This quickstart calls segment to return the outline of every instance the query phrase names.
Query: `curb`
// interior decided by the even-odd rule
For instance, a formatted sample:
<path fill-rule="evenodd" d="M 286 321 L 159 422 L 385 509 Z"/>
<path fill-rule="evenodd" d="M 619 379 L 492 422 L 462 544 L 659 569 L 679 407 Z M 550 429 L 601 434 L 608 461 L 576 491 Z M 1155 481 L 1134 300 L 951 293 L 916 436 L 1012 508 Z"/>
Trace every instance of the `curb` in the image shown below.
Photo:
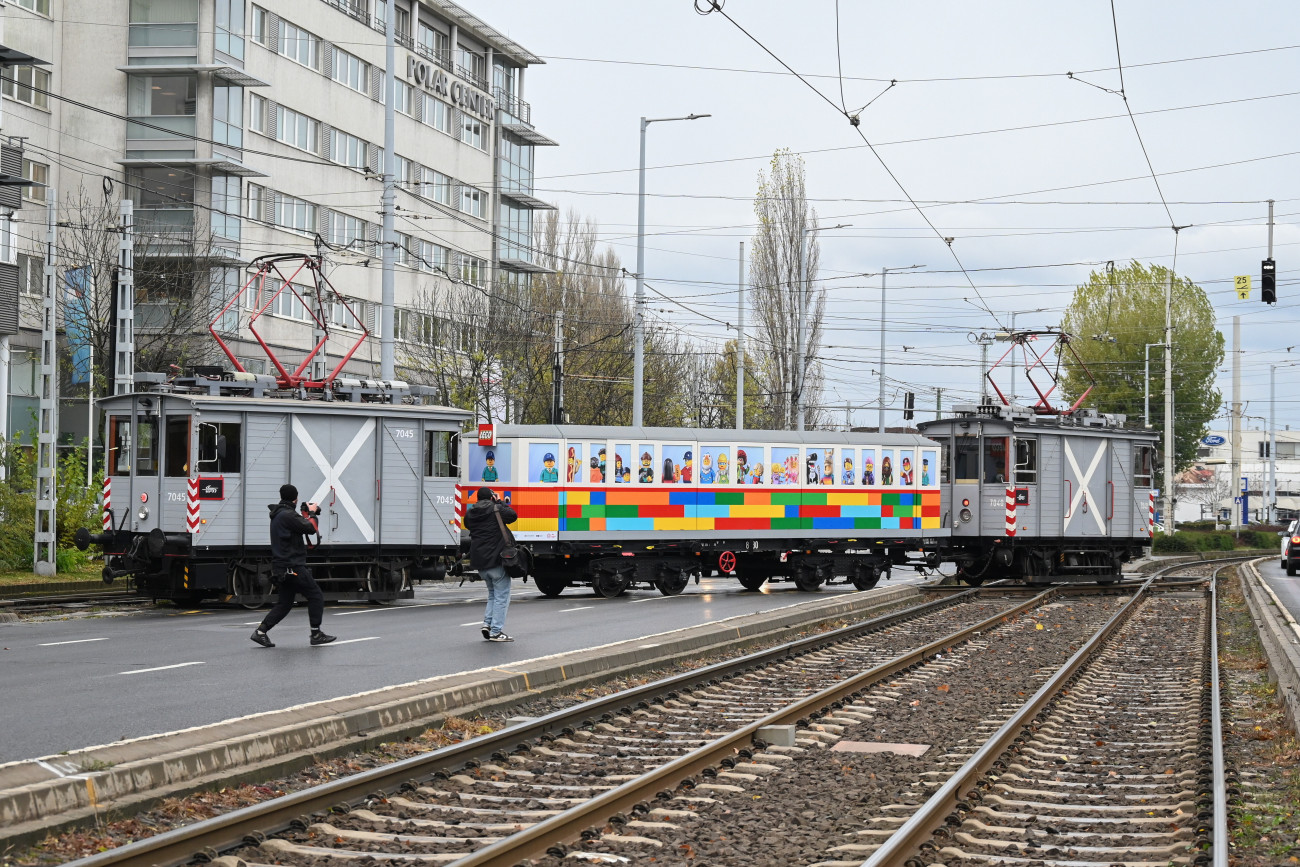
<path fill-rule="evenodd" d="M 1269 681 L 1277 685 L 1277 692 L 1293 730 L 1300 730 L 1300 625 L 1290 614 L 1266 582 L 1262 580 L 1253 563 L 1247 563 L 1242 573 L 1242 588 L 1269 664 Z"/>
<path fill-rule="evenodd" d="M 48 833 L 104 819 L 103 813 L 129 807 L 146 810 L 149 803 L 219 784 L 264 779 L 295 771 L 318 760 L 363 749 L 424 731 L 429 725 L 448 716 L 481 712 L 572 689 L 601 678 L 657 668 L 689 657 L 753 645 L 784 632 L 865 614 L 920 594 L 922 587 L 907 585 L 806 603 L 620 642 L 522 661 L 508 668 L 490 668 L 439 677 L 228 720 L 217 723 L 0 766 L 0 842 L 13 846 L 36 842 Z"/>

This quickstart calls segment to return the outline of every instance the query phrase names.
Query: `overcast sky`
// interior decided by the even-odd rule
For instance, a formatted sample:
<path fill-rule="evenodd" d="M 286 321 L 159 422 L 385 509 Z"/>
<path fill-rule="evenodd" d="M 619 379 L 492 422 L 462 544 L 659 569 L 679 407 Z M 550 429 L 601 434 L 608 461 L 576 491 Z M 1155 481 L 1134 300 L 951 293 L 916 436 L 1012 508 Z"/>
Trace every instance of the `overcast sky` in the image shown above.
<path fill-rule="evenodd" d="M 848 0 L 834 1 L 727 0 L 722 14 L 697 15 L 690 0 L 491 0 L 465 6 L 548 62 L 528 71 L 525 86 L 534 124 L 560 146 L 538 149 L 536 196 L 594 219 L 629 271 L 634 270 L 639 118 L 711 113 L 711 118 L 649 126 L 646 281 L 679 304 L 650 295 L 653 317 L 713 347 L 734 334 L 712 320 L 735 323 L 738 242 L 751 240 L 756 179 L 778 147 L 804 155 L 808 191 L 822 225 L 852 224 L 820 235 L 823 284 L 828 291 L 825 360 L 827 402 L 855 405 L 854 424 L 875 424 L 881 268 L 921 264 L 925 270 L 888 276 L 886 336 L 889 409 L 900 410 L 903 390 L 916 390 L 918 408 L 933 408 L 935 387 L 945 387 L 944 405 L 979 394 L 979 351 L 967 334 L 998 330 L 1017 311 L 1017 328 L 1055 326 L 1075 287 L 1108 261 L 1172 264 L 1175 224 L 1182 226 L 1176 270 L 1206 289 L 1231 350 L 1232 317 L 1242 317 L 1244 397 L 1249 427 L 1262 426 L 1268 414 L 1269 365 L 1300 361 L 1295 292 L 1300 194 L 1300 19 L 1293 2 L 1115 2 L 1123 83 L 1138 133 L 1119 94 L 1115 27 L 1108 2 L 877 3 Z M 1267 248 L 1267 205 L 1274 198 L 1280 303 L 1272 308 L 1259 302 L 1259 267 Z M 1297 368 L 1278 370 L 1277 424 L 1300 427 Z M 867 105 L 860 126 L 879 160 L 838 110 Z M 1253 275 L 1253 298 L 1237 302 L 1232 278 Z M 738 24 L 807 80 L 801 82 L 740 30 Z M 1230 353 L 1219 379 L 1225 402 L 1231 400 Z M 1153 350 L 1153 401 L 1163 386 Z M 1151 178 L 1142 144 L 1160 181 Z"/>

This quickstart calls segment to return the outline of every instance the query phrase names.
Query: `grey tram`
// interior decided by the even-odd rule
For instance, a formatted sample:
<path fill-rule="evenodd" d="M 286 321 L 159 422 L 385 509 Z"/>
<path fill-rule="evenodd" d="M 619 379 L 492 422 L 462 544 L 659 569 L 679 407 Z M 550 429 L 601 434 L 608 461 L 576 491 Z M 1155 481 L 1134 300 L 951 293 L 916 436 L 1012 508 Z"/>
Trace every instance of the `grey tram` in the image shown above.
<path fill-rule="evenodd" d="M 441 577 L 457 553 L 455 450 L 466 410 L 419 404 L 419 396 L 403 384 L 354 381 L 335 391 L 334 400 L 255 396 L 279 392 L 267 377 L 225 375 L 169 385 L 166 390 L 104 398 L 106 466 L 102 533 L 78 532 L 78 545 L 101 544 L 105 552 L 104 581 L 127 579 L 141 595 L 190 603 L 213 597 L 256 607 L 268 600 L 270 562 L 268 505 L 277 502 L 279 486 L 290 481 L 299 488 L 301 500 L 320 502 L 319 538 L 308 559 L 328 599 L 383 601 L 412 597 L 412 579 Z"/>
<path fill-rule="evenodd" d="M 1156 433 L 1124 428 L 1125 417 L 1082 410 L 1068 414 L 1039 414 L 1023 407 L 988 404 L 956 407 L 956 416 L 917 424 L 923 435 L 942 444 L 943 523 L 951 532 L 943 547 L 943 559 L 957 563 L 959 578 L 971 584 L 1007 578 L 1033 582 L 1111 582 L 1119 579 L 1121 564 L 1140 555 L 1143 547 L 1150 544 L 1153 516 Z"/>

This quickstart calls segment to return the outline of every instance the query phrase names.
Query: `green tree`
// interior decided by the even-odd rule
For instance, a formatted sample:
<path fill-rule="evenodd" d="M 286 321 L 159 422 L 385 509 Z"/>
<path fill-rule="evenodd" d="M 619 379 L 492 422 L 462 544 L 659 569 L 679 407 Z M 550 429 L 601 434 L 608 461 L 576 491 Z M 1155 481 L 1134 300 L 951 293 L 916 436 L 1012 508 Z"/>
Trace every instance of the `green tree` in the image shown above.
<path fill-rule="evenodd" d="M 1103 412 L 1126 414 L 1140 424 L 1144 403 L 1144 346 L 1164 341 L 1165 294 L 1173 277 L 1171 297 L 1173 354 L 1172 363 L 1175 416 L 1175 468 L 1180 471 L 1194 461 L 1198 441 L 1206 432 L 1209 421 L 1220 413 L 1221 395 L 1215 385 L 1215 371 L 1224 359 L 1224 339 L 1216 328 L 1214 308 L 1203 290 L 1188 278 L 1178 278 L 1166 267 L 1136 263 L 1091 274 L 1087 283 L 1078 287 L 1062 321 L 1062 330 L 1074 336 L 1072 347 L 1097 381 L 1085 404 Z M 1162 431 L 1165 424 L 1163 394 L 1163 350 L 1151 347 L 1150 405 L 1152 430 Z M 1063 354 L 1062 389 L 1071 404 L 1086 390 L 1090 380 L 1068 352 Z"/>

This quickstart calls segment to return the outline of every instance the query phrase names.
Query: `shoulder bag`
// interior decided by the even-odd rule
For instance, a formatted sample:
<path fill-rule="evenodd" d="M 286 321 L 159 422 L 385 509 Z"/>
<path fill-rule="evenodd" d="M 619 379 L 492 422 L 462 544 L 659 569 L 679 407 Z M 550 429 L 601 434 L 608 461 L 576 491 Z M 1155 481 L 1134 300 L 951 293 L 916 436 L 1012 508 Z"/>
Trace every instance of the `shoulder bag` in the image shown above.
<path fill-rule="evenodd" d="M 501 553 L 501 563 L 510 577 L 525 577 L 529 574 L 528 550 L 517 547 L 512 533 L 505 524 L 499 512 L 493 507 L 494 515 L 501 530 L 506 546 Z"/>

